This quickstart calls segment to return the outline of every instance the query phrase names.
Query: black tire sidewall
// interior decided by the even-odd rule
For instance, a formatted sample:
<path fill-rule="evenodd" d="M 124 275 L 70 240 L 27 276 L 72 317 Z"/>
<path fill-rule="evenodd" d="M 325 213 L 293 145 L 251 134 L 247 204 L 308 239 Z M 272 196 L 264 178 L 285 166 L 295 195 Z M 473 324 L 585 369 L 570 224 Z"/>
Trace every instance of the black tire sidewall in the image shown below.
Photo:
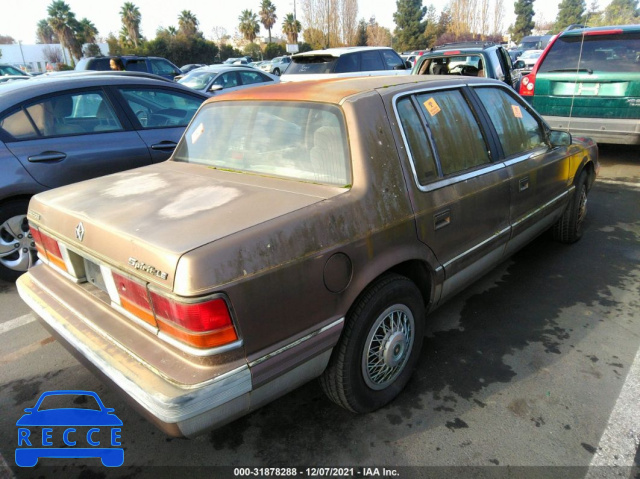
<path fill-rule="evenodd" d="M 396 397 L 405 386 L 412 374 L 418 359 L 423 340 L 425 315 L 421 296 L 416 286 L 406 278 L 398 276 L 392 279 L 365 302 L 356 306 L 355 310 L 349 320 L 355 321 L 350 332 L 350 342 L 345 357 L 345 368 L 343 372 L 346 383 L 351 386 L 349 403 L 352 409 L 357 412 L 369 412 L 380 408 Z M 367 338 L 372 327 L 382 313 L 389 307 L 396 304 L 402 304 L 408 307 L 414 318 L 414 341 L 406 364 L 403 370 L 393 383 L 383 390 L 372 390 L 365 382 L 362 371 L 362 357 L 366 344 Z"/>

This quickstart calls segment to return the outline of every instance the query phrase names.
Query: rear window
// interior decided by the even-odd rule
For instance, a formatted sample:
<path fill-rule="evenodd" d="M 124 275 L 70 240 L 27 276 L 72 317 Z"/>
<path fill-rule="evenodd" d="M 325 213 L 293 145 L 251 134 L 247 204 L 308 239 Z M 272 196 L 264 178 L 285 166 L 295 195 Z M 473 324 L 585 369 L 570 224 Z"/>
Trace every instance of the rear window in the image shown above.
<path fill-rule="evenodd" d="M 583 36 L 574 35 L 558 38 L 548 53 L 539 68 L 539 73 L 568 72 L 579 70 L 606 72 L 640 72 L 640 33 Z"/>
<path fill-rule="evenodd" d="M 338 58 L 326 55 L 315 55 L 311 56 L 302 56 L 292 59 L 292 62 L 288 68 L 286 74 L 319 74 L 332 73 L 337 62 Z"/>
<path fill-rule="evenodd" d="M 288 104 L 267 102 L 217 102 L 204 106 L 193 120 L 176 149 L 173 159 L 177 161 L 200 164 L 215 168 L 253 173 L 263 176 L 270 176 L 345 187 L 351 183 L 350 166 L 346 130 L 340 109 L 334 106 L 309 103 Z"/>

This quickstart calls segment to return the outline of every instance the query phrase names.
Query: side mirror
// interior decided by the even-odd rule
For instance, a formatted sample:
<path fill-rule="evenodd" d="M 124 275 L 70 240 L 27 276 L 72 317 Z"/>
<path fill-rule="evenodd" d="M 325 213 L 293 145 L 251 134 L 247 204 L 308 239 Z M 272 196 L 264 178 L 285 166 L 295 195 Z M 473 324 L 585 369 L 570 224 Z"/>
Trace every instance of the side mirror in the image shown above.
<path fill-rule="evenodd" d="M 224 88 L 220 85 L 215 84 L 210 87 L 208 91 L 211 92 L 215 92 L 223 89 Z"/>
<path fill-rule="evenodd" d="M 413 65 L 409 61 L 405 61 L 405 69 L 411 69 Z"/>
<path fill-rule="evenodd" d="M 513 68 L 516 69 L 521 69 L 525 68 L 525 64 L 524 61 L 520 60 L 518 60 L 514 63 Z"/>
<path fill-rule="evenodd" d="M 557 147 L 570 146 L 572 143 L 572 137 L 569 132 L 556 130 L 551 130 L 549 133 L 549 140 L 552 146 Z"/>

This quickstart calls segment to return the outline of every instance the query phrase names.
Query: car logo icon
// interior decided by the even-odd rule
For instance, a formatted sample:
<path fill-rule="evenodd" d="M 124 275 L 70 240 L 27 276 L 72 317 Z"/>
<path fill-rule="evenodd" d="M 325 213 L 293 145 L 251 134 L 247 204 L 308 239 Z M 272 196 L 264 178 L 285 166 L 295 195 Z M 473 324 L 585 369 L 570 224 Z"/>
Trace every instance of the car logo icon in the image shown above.
<path fill-rule="evenodd" d="M 82 222 L 81 222 L 76 226 L 75 231 L 75 235 L 78 240 L 78 241 L 82 242 L 84 237 L 85 231 L 84 226 Z"/>
<path fill-rule="evenodd" d="M 105 407 L 98 395 L 93 391 L 71 390 L 45 392 L 41 395 L 33 408 L 25 408 L 25 414 L 17 421 L 18 431 L 18 446 L 15 451 L 15 462 L 20 467 L 34 467 L 40 458 L 100 458 L 105 467 L 120 467 L 124 461 L 124 450 L 120 442 L 122 421 L 113 413 L 114 409 Z M 60 398 L 65 395 L 64 401 L 75 396 L 76 402 L 90 402 L 93 408 L 60 407 L 52 408 L 48 407 L 52 401 Z M 64 447 L 55 447 L 53 440 L 64 440 Z M 104 438 L 106 433 L 108 440 Z"/>

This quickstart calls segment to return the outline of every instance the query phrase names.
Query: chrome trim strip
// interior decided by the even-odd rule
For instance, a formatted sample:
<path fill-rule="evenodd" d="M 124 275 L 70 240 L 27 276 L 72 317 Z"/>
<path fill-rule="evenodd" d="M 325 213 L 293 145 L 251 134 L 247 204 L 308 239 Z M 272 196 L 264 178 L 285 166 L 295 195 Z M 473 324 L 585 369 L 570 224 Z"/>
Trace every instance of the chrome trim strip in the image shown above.
<path fill-rule="evenodd" d="M 511 226 L 510 226 L 498 232 L 493 235 L 480 243 L 477 244 L 471 248 L 452 259 L 447 262 L 443 265 L 445 269 L 450 265 L 455 262 L 459 260 L 465 256 L 487 244 L 493 241 L 497 238 L 511 231 Z"/>
<path fill-rule="evenodd" d="M 250 368 L 255 366 L 284 352 L 316 336 L 324 332 L 340 325 L 345 322 L 345 318 L 343 317 L 324 327 L 318 330 L 314 331 L 307 335 L 293 342 L 286 345 L 281 348 L 255 360 L 248 364 Z"/>
<path fill-rule="evenodd" d="M 518 163 L 525 161 L 531 158 L 531 154 L 524 154 L 526 155 L 521 155 L 515 158 L 508 160 L 504 161 L 503 164 L 507 167 L 511 166 Z"/>
<path fill-rule="evenodd" d="M 83 343 L 45 308 L 31 296 L 30 291 L 18 283 L 18 290 L 21 297 L 36 313 L 66 341 L 125 392 L 154 416 L 165 423 L 176 423 L 197 416 L 251 391 L 251 375 L 248 367 L 244 365 L 208 381 L 189 386 L 177 385 L 168 381 L 145 363 L 135 358 L 139 365 L 152 372 L 168 386 L 174 390 L 177 394 L 169 396 L 160 391 L 149 392 L 141 387 L 125 374 L 111 365 L 106 359 Z M 77 311 L 70 310 L 67 304 L 63 306 L 83 320 Z M 123 350 L 123 354 L 127 354 L 127 350 L 117 343 L 113 343 Z M 39 287 L 46 289 L 38 282 Z M 89 326 L 90 322 L 82 321 Z"/>
<path fill-rule="evenodd" d="M 487 163 L 488 166 L 460 175 L 431 183 L 429 185 L 423 186 L 418 183 L 418 188 L 424 192 L 429 192 L 448 186 L 462 182 L 464 182 L 477 177 L 505 168 L 504 163 Z"/>
<path fill-rule="evenodd" d="M 569 189 L 558 196 L 530 212 L 528 214 L 514 222 L 512 225 L 515 228 L 533 216 L 556 203 L 566 196 L 570 194 L 575 190 L 575 186 L 573 184 Z"/>
<path fill-rule="evenodd" d="M 241 347 L 243 344 L 243 340 L 239 339 L 231 343 L 216 347 L 207 349 L 201 349 L 192 347 L 181 342 L 175 339 L 159 329 L 155 331 L 160 339 L 185 352 L 191 355 L 200 357 L 209 356 L 222 353 Z"/>

